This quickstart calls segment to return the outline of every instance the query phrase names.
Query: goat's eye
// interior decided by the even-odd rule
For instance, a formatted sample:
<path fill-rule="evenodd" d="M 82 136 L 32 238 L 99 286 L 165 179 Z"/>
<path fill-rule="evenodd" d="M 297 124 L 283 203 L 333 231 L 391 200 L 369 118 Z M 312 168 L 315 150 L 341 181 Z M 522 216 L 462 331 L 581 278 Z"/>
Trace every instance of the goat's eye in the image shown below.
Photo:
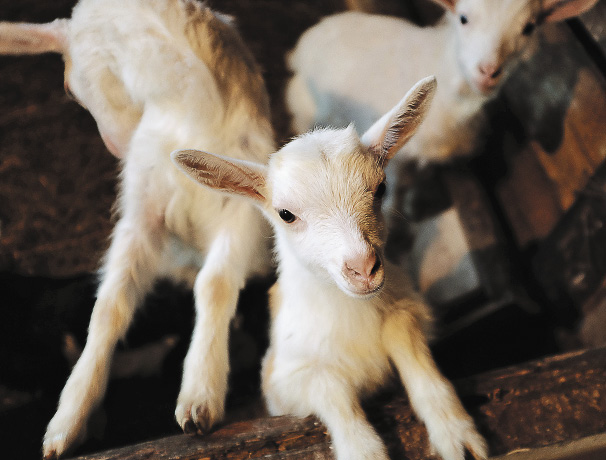
<path fill-rule="evenodd" d="M 460 22 L 462 25 L 466 25 L 468 23 L 468 19 L 466 15 L 460 15 Z"/>
<path fill-rule="evenodd" d="M 295 221 L 296 220 L 296 216 L 289 211 L 285 209 L 281 209 L 280 211 L 279 209 L 279 215 L 282 220 L 287 223 L 291 223 Z"/>
<path fill-rule="evenodd" d="M 380 200 L 384 197 L 386 190 L 386 186 L 385 182 L 383 182 L 378 185 L 377 190 L 376 190 L 374 195 L 375 199 Z"/>
<path fill-rule="evenodd" d="M 531 22 L 528 22 L 524 27 L 522 31 L 522 34 L 526 36 L 528 36 L 532 34 L 536 27 L 535 23 Z"/>

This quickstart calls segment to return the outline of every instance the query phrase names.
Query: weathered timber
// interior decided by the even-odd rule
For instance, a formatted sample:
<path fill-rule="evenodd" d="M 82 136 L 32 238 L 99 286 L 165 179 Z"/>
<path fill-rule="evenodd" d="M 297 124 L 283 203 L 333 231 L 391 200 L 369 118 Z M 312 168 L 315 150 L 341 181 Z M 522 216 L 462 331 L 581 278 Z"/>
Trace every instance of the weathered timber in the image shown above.
<path fill-rule="evenodd" d="M 535 273 L 551 302 L 556 306 L 563 303 L 572 303 L 580 314 L 588 314 L 601 307 L 599 292 L 604 292 L 603 284 L 606 277 L 606 198 L 606 161 L 599 168 L 583 190 L 579 192 L 577 201 L 560 221 L 548 237 L 541 241 L 538 252 L 533 261 Z M 600 314 L 602 327 L 606 323 L 606 319 Z M 604 333 L 602 328 L 602 344 L 604 339 Z"/>
<path fill-rule="evenodd" d="M 492 455 L 501 455 L 518 449 L 535 448 L 579 439 L 606 431 L 606 347 L 551 357 L 500 370 L 493 371 L 457 382 L 456 386 L 463 401 L 489 442 Z M 314 418 L 277 417 L 235 423 L 222 427 L 205 437 L 178 435 L 91 455 L 81 456 L 78 460 L 116 460 L 165 459 L 210 460 L 262 458 L 280 460 L 291 459 L 332 459 L 328 436 L 323 425 Z M 392 458 L 405 458 L 411 460 L 433 458 L 429 453 L 426 431 L 413 414 L 405 396 L 390 395 L 371 400 L 367 406 L 369 418 L 387 443 Z"/>
<path fill-rule="evenodd" d="M 423 211 L 437 202 L 448 203 L 445 208 L 422 218 L 414 224 L 415 236 L 409 255 L 409 265 L 417 286 L 434 307 L 439 317 L 442 309 L 449 310 L 452 305 L 475 298 L 498 300 L 504 296 L 511 285 L 509 263 L 490 203 L 480 183 L 467 167 L 441 168 L 436 172 L 434 182 L 439 182 L 441 187 L 433 186 L 438 191 L 431 194 L 429 207 L 424 199 L 416 205 Z M 419 192 L 427 194 L 429 181 L 414 185 Z M 439 191 L 445 196 L 441 199 L 437 195 Z"/>
<path fill-rule="evenodd" d="M 606 1 L 603 0 L 589 11 L 580 16 L 579 19 L 582 24 L 590 34 L 593 40 L 601 49 L 603 54 L 606 54 Z"/>
<path fill-rule="evenodd" d="M 586 184 L 606 155 L 606 132 L 602 129 L 606 122 L 606 82 L 592 54 L 578 41 L 566 23 L 545 28 L 541 35 L 537 51 L 531 59 L 522 63 L 505 85 L 499 98 L 491 108 L 493 132 L 488 147 L 493 151 L 486 153 L 504 157 L 504 172 L 495 188 L 520 246 L 545 237 L 574 202 L 578 193 Z"/>

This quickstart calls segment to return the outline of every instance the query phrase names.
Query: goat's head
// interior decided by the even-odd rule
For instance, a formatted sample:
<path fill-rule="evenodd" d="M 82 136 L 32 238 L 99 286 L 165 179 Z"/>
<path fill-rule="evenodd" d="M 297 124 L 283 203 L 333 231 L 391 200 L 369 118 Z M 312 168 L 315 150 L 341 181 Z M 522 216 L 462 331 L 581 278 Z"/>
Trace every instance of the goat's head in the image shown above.
<path fill-rule="evenodd" d="M 325 280 L 332 281 L 345 293 L 359 298 L 376 294 L 384 284 L 383 250 L 385 235 L 380 207 L 386 185 L 384 169 L 387 163 L 413 134 L 428 109 L 436 87 L 435 79 L 431 77 L 421 81 L 389 112 L 379 120 L 360 138 L 352 127 L 338 130 L 331 129 L 314 131 L 296 138 L 273 155 L 268 167 L 251 163 L 191 150 L 173 152 L 172 156 L 177 165 L 193 178 L 205 185 L 218 190 L 251 198 L 261 207 L 273 225 L 277 236 L 279 258 L 294 257 L 307 269 Z"/>
<path fill-rule="evenodd" d="M 432 0 L 447 9 L 456 32 L 458 54 L 457 58 L 465 76 L 472 87 L 481 93 L 488 94 L 495 90 L 504 79 L 533 38 L 536 28 L 546 22 L 560 21 L 579 14 L 591 8 L 598 0 Z"/>

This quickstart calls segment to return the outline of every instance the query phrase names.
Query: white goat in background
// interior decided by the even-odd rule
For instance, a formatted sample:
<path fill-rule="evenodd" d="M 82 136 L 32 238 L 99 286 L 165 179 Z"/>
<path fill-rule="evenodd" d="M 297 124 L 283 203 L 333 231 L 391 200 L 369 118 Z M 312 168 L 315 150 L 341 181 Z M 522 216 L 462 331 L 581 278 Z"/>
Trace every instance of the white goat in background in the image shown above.
<path fill-rule="evenodd" d="M 275 149 L 264 82 L 254 60 L 227 17 L 215 14 L 194 0 L 81 0 L 75 7 L 71 18 L 41 25 L 0 23 L 0 52 L 9 54 L 59 52 L 65 59 L 65 88 L 92 113 L 108 149 L 123 160 L 117 211 L 119 217 L 101 271 L 101 282 L 91 319 L 87 343 L 62 392 L 57 411 L 48 426 L 43 445 L 44 457 L 58 457 L 85 438 L 88 415 L 103 399 L 115 344 L 124 336 L 136 310 L 159 276 L 193 284 L 197 318 L 189 351 L 185 359 L 182 384 L 175 417 L 185 432 L 203 432 L 223 416 L 228 374 L 228 332 L 241 288 L 249 277 L 268 268 L 268 226 L 258 210 L 248 202 L 227 198 L 193 183 L 176 168 L 168 156 L 174 149 L 192 147 L 229 153 L 235 157 L 263 163 Z"/>
<path fill-rule="evenodd" d="M 411 90 L 406 97 L 359 138 L 352 127 L 339 130 L 318 130 L 295 139 L 271 157 L 268 167 L 202 152 L 188 150 L 175 152 L 172 157 L 192 177 L 206 186 L 248 198 L 262 208 L 275 230 L 279 278 L 271 293 L 272 330 L 270 347 L 263 364 L 263 391 L 271 414 L 317 415 L 328 426 L 339 460 L 383 460 L 388 458 L 385 446 L 364 415 L 358 398 L 378 388 L 391 375 L 391 364 L 395 365 L 407 390 L 413 407 L 427 426 L 432 446 L 445 460 L 463 460 L 466 448 L 477 458 L 486 458 L 486 445 L 459 401 L 452 386 L 438 371 L 428 349 L 425 333 L 430 317 L 427 307 L 414 291 L 405 273 L 385 260 L 383 253 L 385 235 L 380 208 L 385 186 L 384 167 L 414 132 L 428 109 L 435 87 L 435 79 L 428 77 Z"/>
<path fill-rule="evenodd" d="M 598 0 L 431 0 L 446 9 L 446 15 L 433 27 L 420 27 L 400 18 L 356 12 L 346 12 L 327 17 L 303 34 L 287 61 L 294 74 L 287 88 L 287 105 L 293 116 L 293 129 L 300 134 L 315 126 L 345 126 L 353 121 L 358 132 L 364 132 L 376 118 L 395 104 L 400 94 L 425 75 L 434 74 L 440 86 L 425 122 L 403 150 L 399 161 L 415 161 L 421 166 L 431 162 L 441 162 L 473 151 L 482 121 L 482 106 L 496 94 L 497 90 L 530 46 L 537 27 L 544 23 L 558 21 L 577 15 L 591 8 Z"/>

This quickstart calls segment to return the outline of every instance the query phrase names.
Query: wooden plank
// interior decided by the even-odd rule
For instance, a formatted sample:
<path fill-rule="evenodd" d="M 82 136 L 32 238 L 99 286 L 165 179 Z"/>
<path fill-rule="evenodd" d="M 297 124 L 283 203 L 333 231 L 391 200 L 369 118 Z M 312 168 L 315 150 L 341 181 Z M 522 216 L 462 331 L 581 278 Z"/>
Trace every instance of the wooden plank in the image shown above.
<path fill-rule="evenodd" d="M 533 262 L 535 274 L 541 283 L 548 297 L 554 305 L 563 302 L 572 302 L 580 312 L 583 306 L 596 291 L 606 276 L 606 198 L 606 163 L 603 163 L 584 189 L 580 191 L 578 200 L 549 236 L 542 241 Z"/>
<path fill-rule="evenodd" d="M 606 155 L 606 132 L 602 128 L 606 123 L 606 81 L 592 59 L 565 24 L 545 28 L 539 47 L 531 60 L 522 63 L 506 84 L 499 99 L 491 108 L 493 126 L 498 127 L 497 132 L 489 145 L 496 155 L 504 157 L 507 168 L 504 178 L 496 186 L 496 190 L 520 246 L 545 237 L 553 228 L 559 219 L 573 204 L 577 196 Z"/>
<path fill-rule="evenodd" d="M 583 312 L 583 318 L 579 330 L 579 337 L 584 346 L 593 347 L 602 346 L 606 345 L 606 276 L 594 293 L 582 306 Z"/>
<path fill-rule="evenodd" d="M 547 358 L 513 367 L 494 371 L 457 382 L 456 386 L 460 396 L 488 441 L 492 455 L 501 455 L 515 450 L 540 447 L 580 439 L 606 431 L 606 349 L 601 348 Z M 81 460 L 191 459 L 236 460 L 255 458 L 280 459 L 333 459 L 325 427 L 314 418 L 276 417 L 246 421 L 227 425 L 204 437 L 177 435 L 95 454 L 77 457 Z M 429 452 L 426 431 L 413 414 L 405 396 L 391 394 L 374 399 L 366 406 L 369 418 L 387 444 L 392 458 L 406 458 L 410 460 L 433 458 Z"/>
<path fill-rule="evenodd" d="M 530 146 L 529 146 L 518 151 L 512 151 L 508 163 L 509 168 L 506 179 L 498 184 L 497 191 L 500 200 L 504 207 L 518 245 L 523 246 L 536 239 L 547 236 L 562 216 L 563 212 L 557 191 L 553 189 L 552 184 L 538 159 L 538 153 Z"/>
<path fill-rule="evenodd" d="M 478 180 L 467 170 L 451 170 L 445 172 L 443 177 L 454 206 L 457 210 L 471 252 L 471 256 L 477 269 L 484 292 L 489 299 L 498 299 L 511 287 L 508 258 L 505 253 L 501 236 L 489 201 Z"/>
<path fill-rule="evenodd" d="M 593 39 L 601 48 L 604 54 L 606 54 L 606 0 L 602 0 L 589 11 L 579 17 L 580 21 L 588 31 Z"/>

